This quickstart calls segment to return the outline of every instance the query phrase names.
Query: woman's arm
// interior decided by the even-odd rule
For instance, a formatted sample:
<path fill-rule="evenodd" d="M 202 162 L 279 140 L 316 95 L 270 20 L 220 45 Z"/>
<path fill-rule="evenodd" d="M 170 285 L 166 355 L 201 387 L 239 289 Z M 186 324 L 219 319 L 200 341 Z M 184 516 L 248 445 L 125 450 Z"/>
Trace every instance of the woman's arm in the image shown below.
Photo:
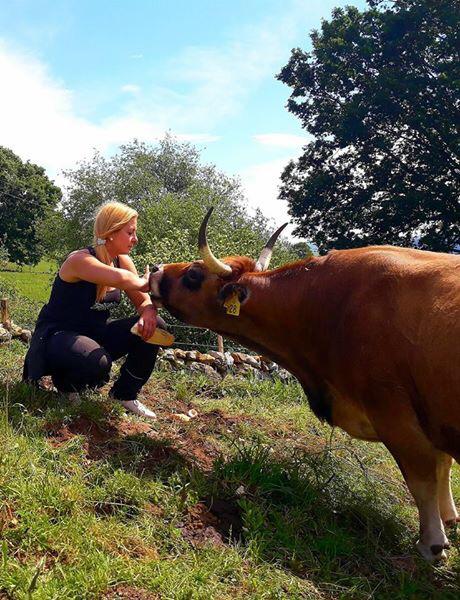
<path fill-rule="evenodd" d="M 87 252 L 82 251 L 71 254 L 63 264 L 60 269 L 59 274 L 64 281 L 71 282 L 76 282 L 82 280 L 97 284 L 101 284 L 129 291 L 143 292 L 149 290 L 149 285 L 148 278 L 139 277 L 136 271 L 129 270 L 125 268 L 117 268 L 110 266 L 104 264 Z"/>
<path fill-rule="evenodd" d="M 150 338 L 153 334 L 156 328 L 157 322 L 157 309 L 148 294 L 139 291 L 127 290 L 126 293 L 135 307 L 140 317 L 140 318 L 137 324 L 139 331 L 144 339 Z M 137 270 L 131 258 L 127 255 L 121 255 L 119 258 L 120 267 L 129 271 L 137 275 Z"/>

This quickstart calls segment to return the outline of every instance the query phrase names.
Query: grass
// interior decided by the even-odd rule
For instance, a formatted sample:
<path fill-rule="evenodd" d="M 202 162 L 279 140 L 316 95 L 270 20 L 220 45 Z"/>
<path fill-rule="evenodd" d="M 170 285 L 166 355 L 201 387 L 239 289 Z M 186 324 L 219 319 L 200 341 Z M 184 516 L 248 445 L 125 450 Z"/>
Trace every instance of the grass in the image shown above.
<path fill-rule="evenodd" d="M 55 261 L 46 260 L 42 260 L 36 265 L 19 265 L 15 263 L 9 262 L 3 263 L 1 270 L 6 271 L 20 273 L 46 273 L 51 274 L 55 273 L 57 269 L 57 265 Z"/>
<path fill-rule="evenodd" d="M 460 597 L 460 547 L 454 535 L 446 564 L 429 566 L 416 555 L 417 513 L 393 460 L 381 445 L 359 442 L 320 424 L 310 412 L 298 384 L 226 378 L 214 384 L 203 377 L 157 370 L 145 389 L 145 402 L 156 410 L 160 421 L 152 425 L 122 414 L 119 407 L 107 402 L 107 390 L 84 396 L 80 406 L 71 406 L 65 397 L 49 391 L 31 389 L 19 381 L 25 346 L 16 341 L 0 347 L 0 474 L 0 597 L 41 600 L 122 598 L 207 599 L 247 598 L 256 599 L 452 599 Z M 173 413 L 196 409 L 200 415 L 187 424 L 174 419 Z M 27 315 L 32 307 L 16 294 L 13 307 Z M 454 495 L 460 498 L 460 481 L 454 470 Z"/>
<path fill-rule="evenodd" d="M 13 288 L 23 296 L 31 300 L 42 303 L 46 302 L 49 297 L 51 287 L 57 268 L 56 264 L 52 261 L 40 261 L 36 266 L 20 266 L 13 263 L 7 263 L 0 271 L 0 286 L 3 285 Z"/>

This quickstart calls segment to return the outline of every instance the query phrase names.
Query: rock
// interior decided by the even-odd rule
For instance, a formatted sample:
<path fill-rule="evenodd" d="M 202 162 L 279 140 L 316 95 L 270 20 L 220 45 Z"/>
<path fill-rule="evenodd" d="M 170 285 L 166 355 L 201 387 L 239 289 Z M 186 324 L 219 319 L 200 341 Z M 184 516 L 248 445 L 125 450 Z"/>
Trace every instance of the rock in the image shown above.
<path fill-rule="evenodd" d="M 14 337 L 20 337 L 22 333 L 23 329 L 11 321 L 8 327 L 7 328 L 10 332 L 13 338 Z"/>
<path fill-rule="evenodd" d="M 1 325 L 0 326 L 0 343 L 10 341 L 12 338 L 12 336 L 10 332 Z"/>
<path fill-rule="evenodd" d="M 173 371 L 174 369 L 173 365 L 170 362 L 163 359 L 160 359 L 158 362 L 158 368 L 159 368 L 163 371 Z"/>
<path fill-rule="evenodd" d="M 233 359 L 235 364 L 240 364 L 245 362 L 245 359 L 247 355 L 239 352 L 232 352 L 231 355 Z"/>
<path fill-rule="evenodd" d="M 186 360 L 192 361 L 196 361 L 197 359 L 197 351 L 186 351 Z"/>
<path fill-rule="evenodd" d="M 174 349 L 174 353 L 176 358 L 180 360 L 184 360 L 184 362 L 187 358 L 187 352 L 183 350 L 179 349 Z"/>
<path fill-rule="evenodd" d="M 241 362 L 242 363 L 235 363 L 235 364 L 234 368 L 236 373 L 241 374 L 245 374 L 249 373 L 254 369 L 251 366 Z"/>
<path fill-rule="evenodd" d="M 262 372 L 271 373 L 271 372 L 276 370 L 277 366 L 275 363 L 260 362 L 262 363 L 261 364 L 260 368 Z"/>
<path fill-rule="evenodd" d="M 294 377 L 293 376 L 293 375 L 283 368 L 279 368 L 279 369 L 276 374 L 281 380 L 286 382 Z"/>
<path fill-rule="evenodd" d="M 175 420 L 186 422 L 189 422 L 191 419 L 191 417 L 182 413 L 175 413 L 170 416 Z"/>
<path fill-rule="evenodd" d="M 209 354 L 205 353 L 197 352 L 197 358 L 196 360 L 200 363 L 209 365 L 213 365 L 214 364 L 216 359 L 212 356 Z"/>
<path fill-rule="evenodd" d="M 162 355 L 162 358 L 169 361 L 173 361 L 176 360 L 173 349 L 167 348 L 169 349 L 165 349 Z"/>
<path fill-rule="evenodd" d="M 25 342 L 25 343 L 29 344 L 32 336 L 31 330 L 23 329 L 20 336 L 21 341 Z"/>
<path fill-rule="evenodd" d="M 245 360 L 244 362 L 249 365 L 257 369 L 261 368 L 260 367 L 260 361 L 257 356 L 252 356 L 248 355 Z"/>
<path fill-rule="evenodd" d="M 215 351 L 211 350 L 208 354 L 213 357 L 215 360 L 213 367 L 220 369 L 225 369 L 227 366 L 226 358 L 224 353 L 222 353 Z"/>
<path fill-rule="evenodd" d="M 195 362 L 190 364 L 189 368 L 192 372 L 204 374 L 211 379 L 215 381 L 220 381 L 221 377 L 211 366 L 201 363 Z"/>
<path fill-rule="evenodd" d="M 174 359 L 169 359 L 169 362 L 174 369 L 179 370 L 184 368 L 185 366 L 185 362 L 176 358 L 172 358 Z"/>
<path fill-rule="evenodd" d="M 234 367 L 233 366 L 235 361 L 234 360 L 231 354 L 232 353 L 226 352 L 224 354 L 225 361 L 228 368 Z"/>

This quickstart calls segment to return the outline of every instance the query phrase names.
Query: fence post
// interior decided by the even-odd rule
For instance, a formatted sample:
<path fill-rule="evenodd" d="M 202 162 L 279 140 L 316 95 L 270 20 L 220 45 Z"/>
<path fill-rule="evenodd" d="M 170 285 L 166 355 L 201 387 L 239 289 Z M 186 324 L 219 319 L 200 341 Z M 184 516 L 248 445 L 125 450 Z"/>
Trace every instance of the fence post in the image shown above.
<path fill-rule="evenodd" d="M 8 300 L 7 298 L 3 298 L 1 299 L 0 300 L 0 324 L 8 326 L 10 325 L 9 311 L 8 306 Z"/>
<path fill-rule="evenodd" d="M 223 338 L 221 335 L 217 335 L 217 340 L 218 352 L 222 353 L 223 355 L 224 351 Z"/>

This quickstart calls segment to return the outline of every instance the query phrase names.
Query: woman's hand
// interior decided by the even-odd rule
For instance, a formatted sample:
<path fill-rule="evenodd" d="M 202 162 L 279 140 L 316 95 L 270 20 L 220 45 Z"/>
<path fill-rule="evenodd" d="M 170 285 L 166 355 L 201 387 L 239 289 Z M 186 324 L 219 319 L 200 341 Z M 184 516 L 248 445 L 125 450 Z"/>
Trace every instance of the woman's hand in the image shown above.
<path fill-rule="evenodd" d="M 147 305 L 143 310 L 141 315 L 137 323 L 137 327 L 140 335 L 145 341 L 149 339 L 154 333 L 157 325 L 157 317 L 156 319 L 157 311 L 155 305 Z"/>
<path fill-rule="evenodd" d="M 144 273 L 140 279 L 144 280 L 145 284 L 139 291 L 146 293 L 149 293 L 150 289 L 150 270 L 149 265 L 147 265 Z"/>

